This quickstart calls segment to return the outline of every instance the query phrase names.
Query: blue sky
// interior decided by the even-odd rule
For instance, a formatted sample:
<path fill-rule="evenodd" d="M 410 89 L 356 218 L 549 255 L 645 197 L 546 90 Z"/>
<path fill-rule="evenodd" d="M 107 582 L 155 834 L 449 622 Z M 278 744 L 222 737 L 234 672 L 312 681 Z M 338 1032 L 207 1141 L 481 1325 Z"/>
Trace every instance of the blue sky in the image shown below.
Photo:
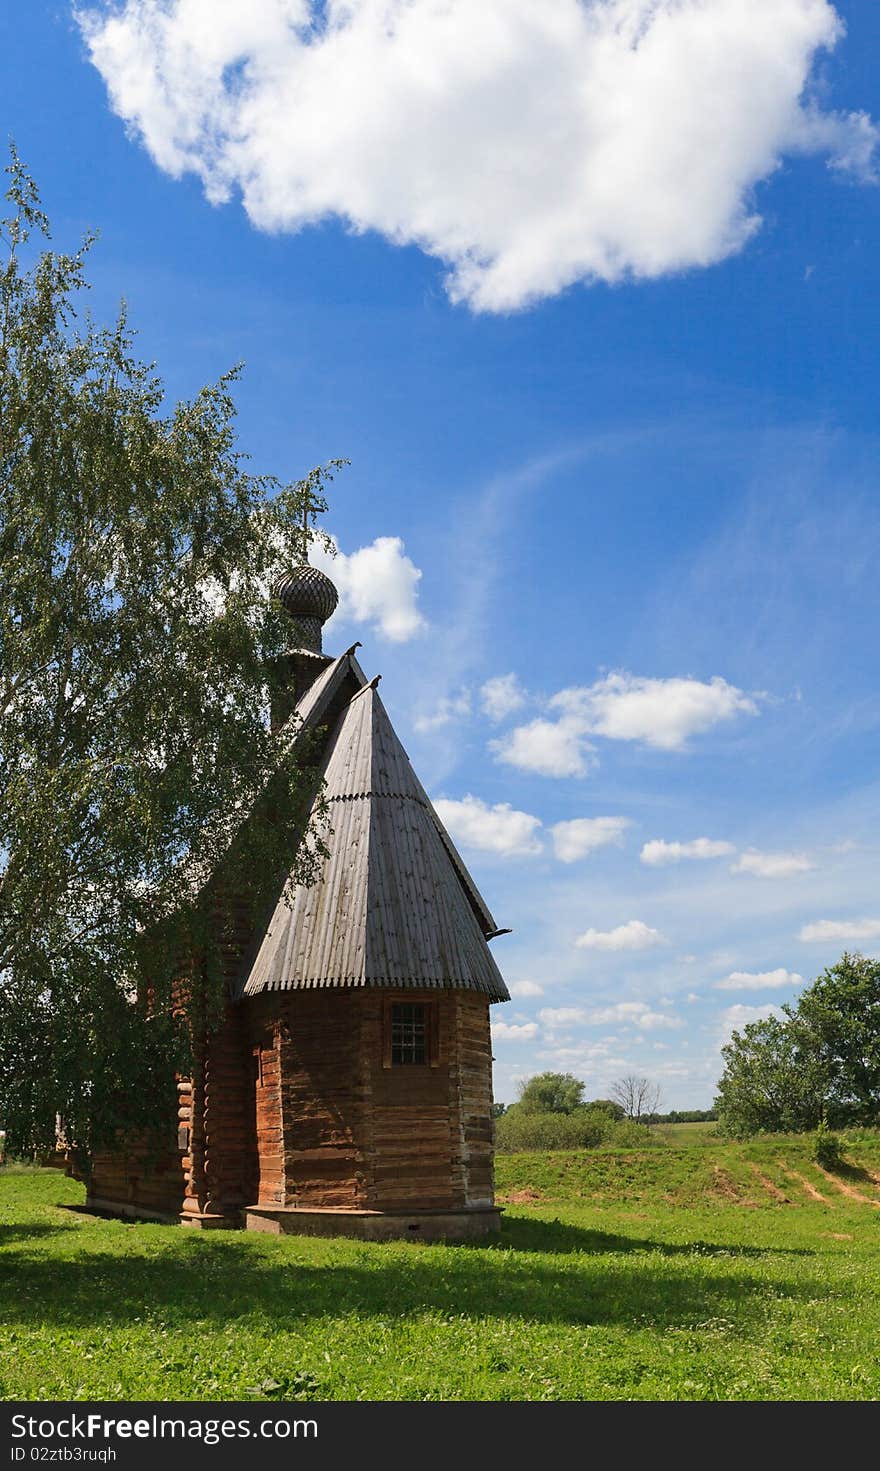
<path fill-rule="evenodd" d="M 708 1107 L 729 1028 L 786 1001 L 845 949 L 880 943 L 878 872 L 878 373 L 878 8 L 867 0 L 623 1 L 387 3 L 324 6 L 312 31 L 307 0 L 194 0 L 71 7 L 38 1 L 0 16 L 1 120 L 38 179 L 59 245 L 101 228 L 91 265 L 94 311 L 108 317 L 124 295 L 141 344 L 177 398 L 241 360 L 239 435 L 256 468 L 291 478 L 335 455 L 352 461 L 334 485 L 330 520 L 344 605 L 326 640 L 332 650 L 358 636 L 403 740 L 507 936 L 493 944 L 515 999 L 496 1010 L 496 1095 L 512 1100 L 517 1080 L 545 1067 L 578 1073 L 594 1097 L 629 1070 L 660 1081 L 666 1107 Z"/>

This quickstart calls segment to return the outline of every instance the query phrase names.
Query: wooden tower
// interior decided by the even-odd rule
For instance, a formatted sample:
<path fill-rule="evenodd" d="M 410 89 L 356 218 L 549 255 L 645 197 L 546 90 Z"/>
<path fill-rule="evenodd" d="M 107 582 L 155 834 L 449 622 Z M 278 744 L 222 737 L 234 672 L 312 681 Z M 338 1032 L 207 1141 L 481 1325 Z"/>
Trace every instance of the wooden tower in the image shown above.
<path fill-rule="evenodd" d="M 190 1225 L 242 1225 L 262 1231 L 465 1238 L 497 1230 L 500 1216 L 494 1204 L 490 1004 L 510 998 L 487 943 L 499 930 L 415 774 L 377 691 L 378 678 L 368 682 L 351 650 L 332 661 L 321 652 L 321 628 L 336 606 L 336 589 L 319 570 L 304 564 L 283 579 L 275 591 L 295 621 L 299 641 L 284 658 L 289 694 L 276 713 L 276 723 L 295 721 L 297 741 L 321 741 L 324 801 L 329 809 L 328 853 L 316 885 L 282 890 L 267 924 L 245 938 L 228 959 L 229 1000 L 223 1027 L 207 1039 L 195 1076 L 179 1082 L 181 1125 L 175 1169 L 167 1160 L 151 1180 L 137 1161 L 108 1156 L 94 1160 L 90 1194 L 93 1205 L 168 1218 L 172 1213 Z"/>

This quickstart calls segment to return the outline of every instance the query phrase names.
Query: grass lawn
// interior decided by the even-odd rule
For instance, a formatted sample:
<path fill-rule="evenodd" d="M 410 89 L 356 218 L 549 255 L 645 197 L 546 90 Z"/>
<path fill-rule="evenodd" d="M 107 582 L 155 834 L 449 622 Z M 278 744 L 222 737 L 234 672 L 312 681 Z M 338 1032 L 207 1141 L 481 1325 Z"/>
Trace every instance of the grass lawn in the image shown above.
<path fill-rule="evenodd" d="M 880 1399 L 880 1135 L 860 1134 L 849 1140 L 849 1168 L 832 1180 L 810 1162 L 808 1141 L 788 1138 L 737 1147 L 715 1139 L 638 1150 L 499 1157 L 497 1186 L 507 1204 L 501 1240 L 488 1246 L 379 1244 L 219 1233 L 97 1219 L 77 1212 L 82 1189 L 53 1170 L 0 1169 L 0 1397 L 20 1399 L 369 1399 L 467 1400 L 642 1399 Z"/>

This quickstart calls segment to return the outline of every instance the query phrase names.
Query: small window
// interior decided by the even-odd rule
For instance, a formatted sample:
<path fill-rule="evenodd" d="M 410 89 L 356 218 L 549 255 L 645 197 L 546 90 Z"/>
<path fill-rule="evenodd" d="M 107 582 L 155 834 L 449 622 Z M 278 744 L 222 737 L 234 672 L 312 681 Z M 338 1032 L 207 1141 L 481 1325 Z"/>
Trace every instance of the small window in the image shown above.
<path fill-rule="evenodd" d="M 429 1009 L 424 1003 L 393 1003 L 391 1009 L 391 1066 L 426 1065 L 429 1059 Z"/>

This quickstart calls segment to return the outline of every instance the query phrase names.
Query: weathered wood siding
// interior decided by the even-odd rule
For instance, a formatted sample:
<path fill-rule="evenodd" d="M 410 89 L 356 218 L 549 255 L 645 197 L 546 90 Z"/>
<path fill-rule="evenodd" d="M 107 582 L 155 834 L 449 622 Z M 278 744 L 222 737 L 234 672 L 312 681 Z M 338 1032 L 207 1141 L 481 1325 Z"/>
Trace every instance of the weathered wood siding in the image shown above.
<path fill-rule="evenodd" d="M 258 1186 L 253 1200 L 264 1205 L 389 1210 L 455 1209 L 492 1203 L 491 1058 L 487 998 L 466 991 L 430 991 L 424 1000 L 435 1008 L 437 1027 L 434 1066 L 385 1067 L 385 1009 L 396 1000 L 413 1001 L 413 990 L 360 990 L 266 994 L 246 1004 L 248 1044 L 258 1059 L 252 1071 L 254 1133 L 258 1154 Z"/>
<path fill-rule="evenodd" d="M 159 1159 L 148 1160 L 136 1150 L 96 1156 L 89 1194 L 102 1204 L 159 1215 L 224 1216 L 233 1224 L 247 1205 L 404 1211 L 452 1210 L 493 1204 L 491 1055 L 488 998 L 466 990 L 433 990 L 415 995 L 432 1008 L 436 1024 L 430 1065 L 387 1066 L 387 1015 L 395 1000 L 414 1001 L 413 989 L 366 988 L 265 994 L 228 1008 L 221 1028 L 198 1050 L 192 1078 L 177 1081 L 179 1133 Z"/>

